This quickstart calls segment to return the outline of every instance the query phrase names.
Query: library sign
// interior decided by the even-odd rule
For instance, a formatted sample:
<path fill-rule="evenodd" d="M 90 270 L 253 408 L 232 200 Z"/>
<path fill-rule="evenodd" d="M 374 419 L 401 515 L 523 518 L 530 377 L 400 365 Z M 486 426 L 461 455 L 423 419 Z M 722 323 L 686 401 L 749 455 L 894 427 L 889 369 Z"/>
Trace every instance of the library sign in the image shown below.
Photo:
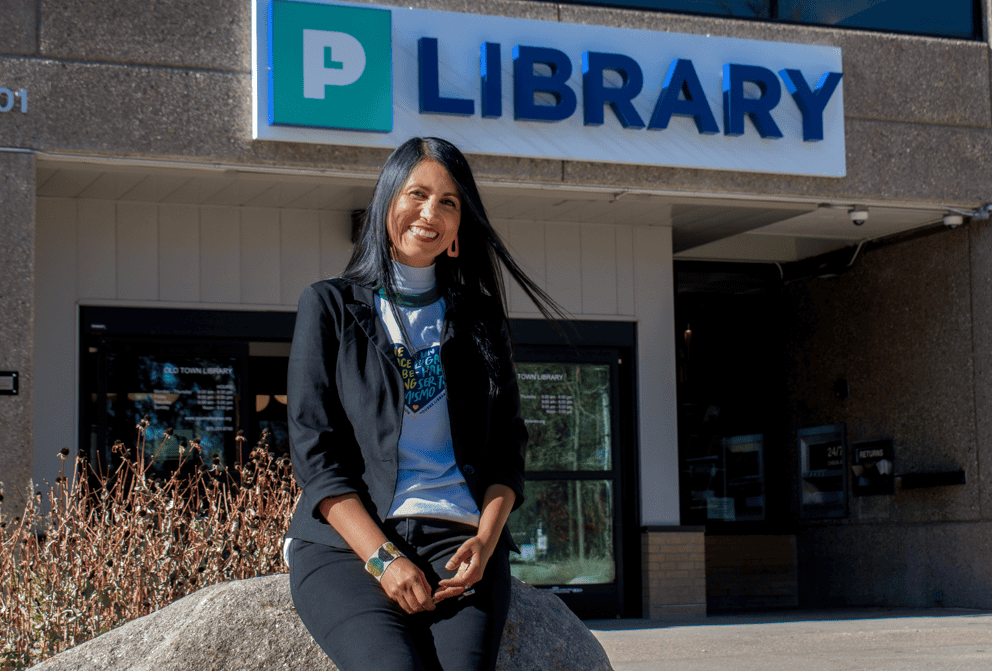
<path fill-rule="evenodd" d="M 449 139 L 465 151 L 474 153 L 841 177 L 846 174 L 841 52 L 839 48 L 604 27 L 390 7 L 287 0 L 256 0 L 253 9 L 254 138 L 259 139 L 393 148 L 414 135 L 434 135 Z"/>

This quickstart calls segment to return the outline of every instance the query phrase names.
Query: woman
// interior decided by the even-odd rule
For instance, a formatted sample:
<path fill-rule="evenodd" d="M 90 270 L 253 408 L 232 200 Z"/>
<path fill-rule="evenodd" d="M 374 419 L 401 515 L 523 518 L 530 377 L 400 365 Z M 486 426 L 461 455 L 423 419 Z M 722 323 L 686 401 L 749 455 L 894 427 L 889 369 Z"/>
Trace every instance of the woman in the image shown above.
<path fill-rule="evenodd" d="M 311 285 L 301 296 L 289 366 L 289 426 L 294 472 L 303 490 L 287 537 L 293 599 L 301 618 L 320 646 L 342 671 L 441 669 L 451 671 L 494 668 L 509 600 L 509 550 L 516 549 L 504 523 L 522 499 L 526 433 L 520 413 L 500 263 L 549 318 L 559 309 L 515 264 L 489 223 L 468 163 L 457 147 L 437 138 L 412 138 L 390 155 L 376 185 L 351 260 L 342 276 Z"/>

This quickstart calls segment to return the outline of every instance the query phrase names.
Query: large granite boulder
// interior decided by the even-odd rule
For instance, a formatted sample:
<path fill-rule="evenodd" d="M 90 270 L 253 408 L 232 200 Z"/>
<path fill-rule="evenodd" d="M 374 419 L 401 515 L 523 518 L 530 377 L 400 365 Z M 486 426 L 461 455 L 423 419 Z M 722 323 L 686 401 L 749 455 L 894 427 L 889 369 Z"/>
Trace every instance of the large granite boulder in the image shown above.
<path fill-rule="evenodd" d="M 284 574 L 223 583 L 206 587 L 156 612 L 133 621 L 32 667 L 38 671 L 270 671 L 276 669 L 336 670 L 303 626 L 291 602 L 288 575 Z M 513 580 L 508 621 L 505 628 L 497 668 L 501 671 L 613 671 L 605 652 L 586 626 L 555 596 Z"/>

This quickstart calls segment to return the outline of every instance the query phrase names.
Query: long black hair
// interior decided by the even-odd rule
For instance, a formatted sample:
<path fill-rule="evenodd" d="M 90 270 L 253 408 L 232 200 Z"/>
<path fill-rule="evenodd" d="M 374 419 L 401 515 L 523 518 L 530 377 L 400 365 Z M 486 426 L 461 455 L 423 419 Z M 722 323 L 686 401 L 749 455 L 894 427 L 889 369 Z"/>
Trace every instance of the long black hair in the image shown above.
<path fill-rule="evenodd" d="M 388 158 L 380 174 L 364 216 L 351 257 L 342 277 L 367 285 L 380 287 L 388 299 L 396 296 L 388 229 L 388 217 L 391 206 L 413 170 L 423 161 L 432 160 L 444 167 L 458 188 L 462 203 L 458 240 L 459 255 L 453 258 L 443 253 L 435 259 L 437 287 L 447 304 L 450 318 L 468 328 L 487 365 L 491 390 L 495 392 L 501 362 L 492 339 L 503 326 L 509 331 L 506 292 L 503 275 L 504 268 L 534 303 L 544 317 L 557 327 L 556 318 L 567 318 L 560 306 L 528 277 L 512 257 L 489 221 L 470 166 L 461 151 L 448 141 L 433 137 L 414 137 L 400 145 Z M 498 302 L 501 324 L 486 323 L 487 317 L 479 304 L 485 296 Z"/>

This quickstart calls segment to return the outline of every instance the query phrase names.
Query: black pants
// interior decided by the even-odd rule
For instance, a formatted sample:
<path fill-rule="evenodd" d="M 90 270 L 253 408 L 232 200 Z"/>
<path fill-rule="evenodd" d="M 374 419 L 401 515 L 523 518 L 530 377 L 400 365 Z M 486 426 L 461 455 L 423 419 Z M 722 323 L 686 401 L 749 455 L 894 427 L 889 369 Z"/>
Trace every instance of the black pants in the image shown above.
<path fill-rule="evenodd" d="M 499 645 L 508 610 L 510 581 L 508 551 L 501 541 L 488 563 L 483 579 L 474 585 L 475 593 L 442 601 L 434 611 L 409 615 L 387 596 L 375 578 L 364 570 L 364 560 L 352 551 L 294 539 L 289 550 L 291 590 L 293 601 L 304 625 L 340 671 L 491 671 L 495 668 Z M 423 571 L 434 590 L 440 580 L 454 575 L 443 567 L 464 541 L 478 533 L 473 526 L 427 518 L 406 518 L 386 521 L 386 532 L 390 540 Z"/>

